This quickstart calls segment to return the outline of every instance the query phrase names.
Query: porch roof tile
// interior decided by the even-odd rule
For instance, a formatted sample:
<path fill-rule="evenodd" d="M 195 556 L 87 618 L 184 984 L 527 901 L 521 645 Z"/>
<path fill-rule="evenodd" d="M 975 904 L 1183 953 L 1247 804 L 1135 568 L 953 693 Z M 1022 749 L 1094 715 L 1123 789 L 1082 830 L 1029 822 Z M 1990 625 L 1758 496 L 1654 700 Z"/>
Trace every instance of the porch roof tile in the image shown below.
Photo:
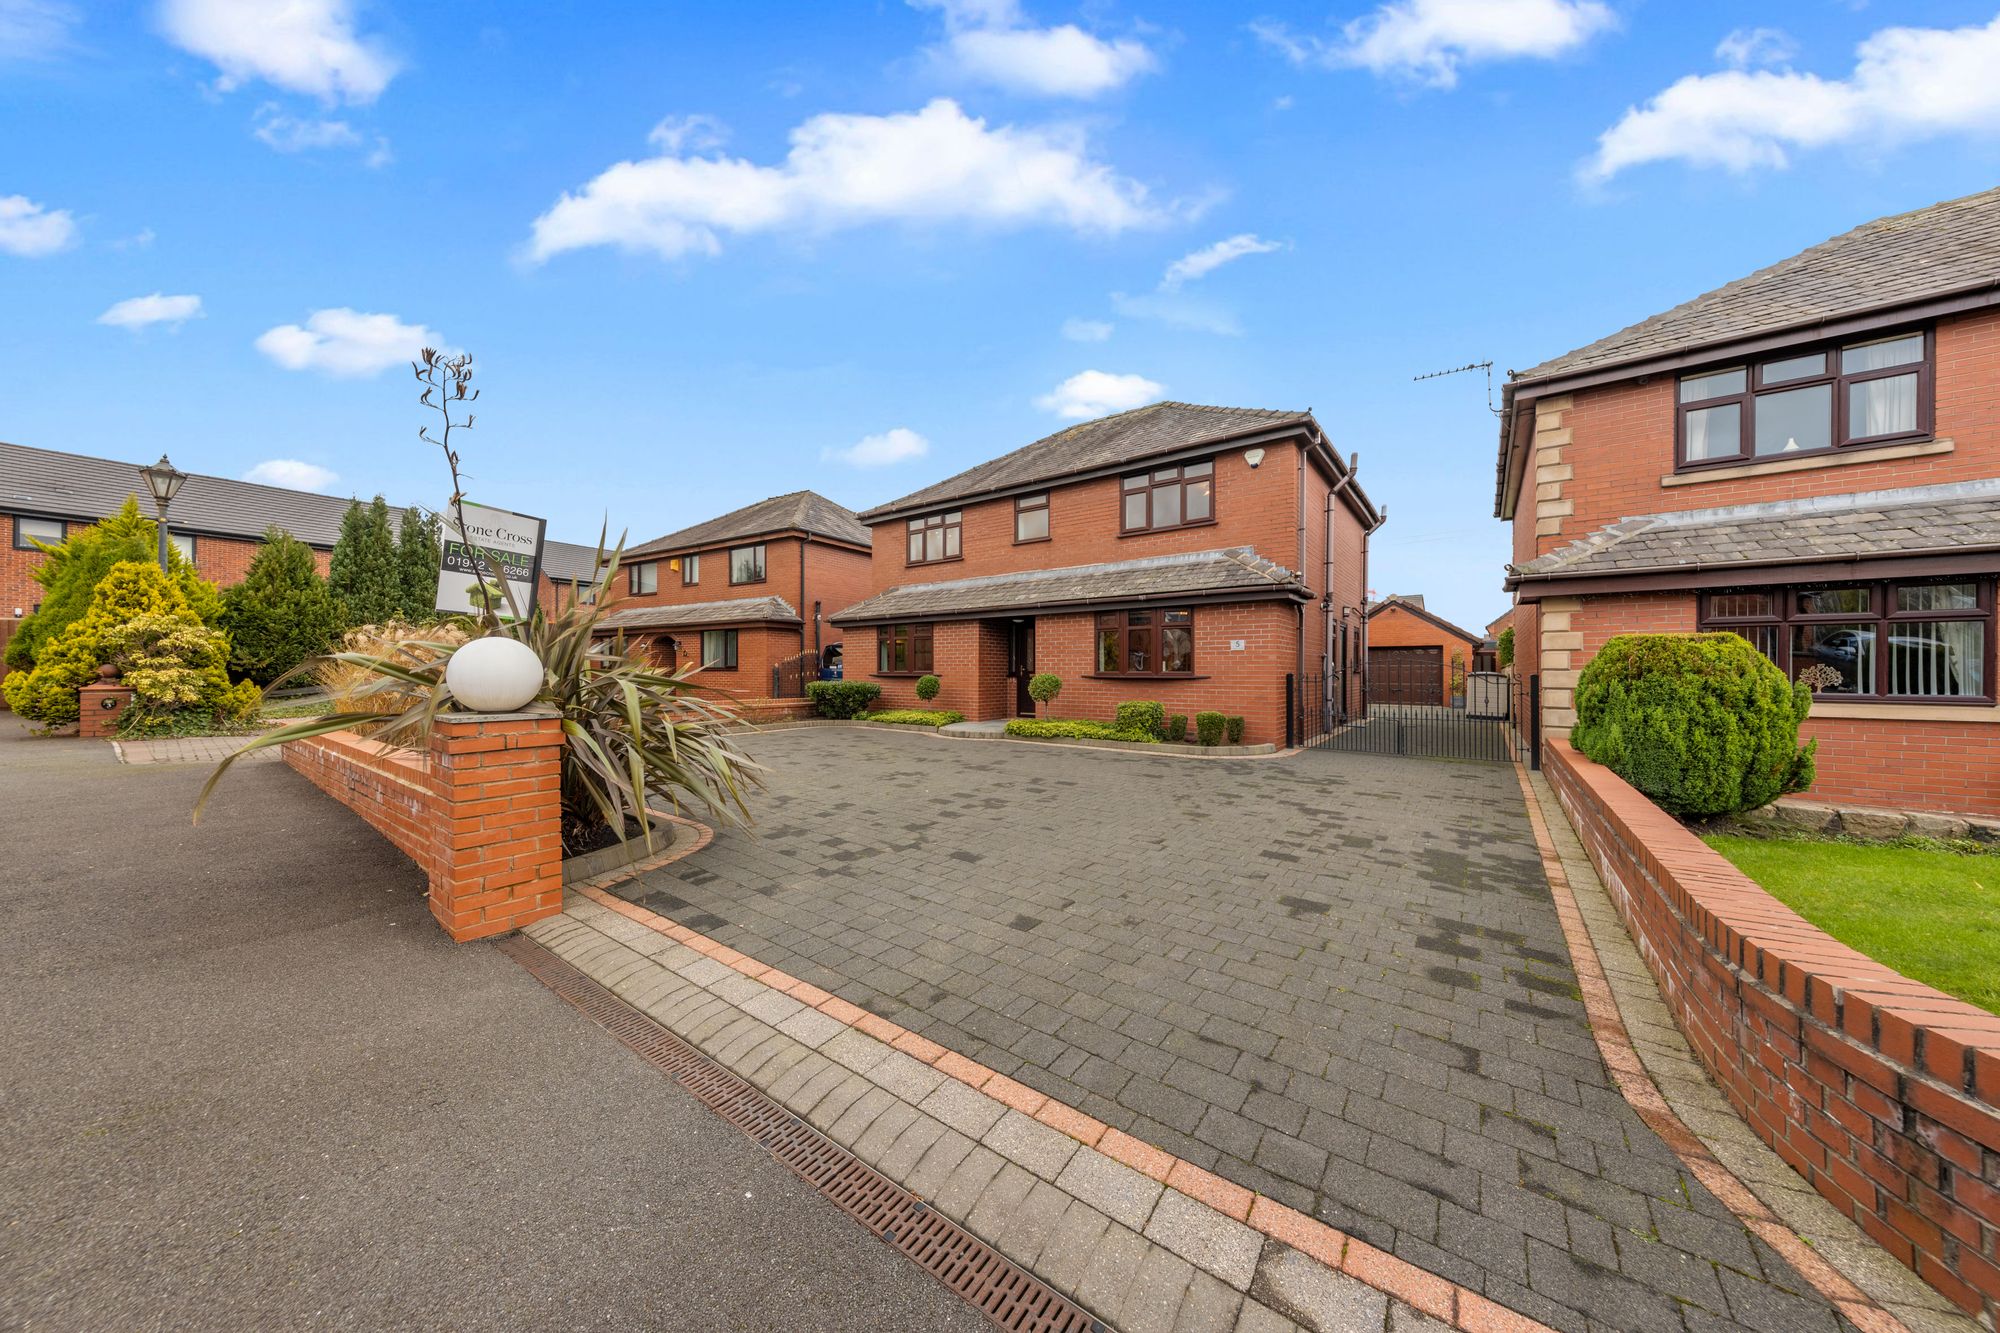
<path fill-rule="evenodd" d="M 766 596 L 670 606 L 633 607 L 606 615 L 599 623 L 609 629 L 650 629 L 757 623 L 800 623 L 801 617 L 783 597 Z"/>

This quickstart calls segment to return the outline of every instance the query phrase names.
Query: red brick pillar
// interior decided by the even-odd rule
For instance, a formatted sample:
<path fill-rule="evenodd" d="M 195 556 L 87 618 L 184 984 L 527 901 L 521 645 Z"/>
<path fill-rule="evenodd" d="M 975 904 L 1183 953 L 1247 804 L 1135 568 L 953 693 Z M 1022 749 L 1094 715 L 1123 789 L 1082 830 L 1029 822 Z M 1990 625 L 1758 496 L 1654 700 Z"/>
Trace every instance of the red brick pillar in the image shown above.
<path fill-rule="evenodd" d="M 130 706 L 135 696 L 133 688 L 120 684 L 101 681 L 81 688 L 79 694 L 79 735 L 84 738 L 107 738 L 115 735 L 118 723 Z"/>
<path fill-rule="evenodd" d="M 441 714 L 433 721 L 429 778 L 439 802 L 433 837 L 430 902 L 434 914 L 454 940 L 465 941 L 509 932 L 561 911 L 560 769 L 563 740 L 559 718 L 549 713 Z"/>

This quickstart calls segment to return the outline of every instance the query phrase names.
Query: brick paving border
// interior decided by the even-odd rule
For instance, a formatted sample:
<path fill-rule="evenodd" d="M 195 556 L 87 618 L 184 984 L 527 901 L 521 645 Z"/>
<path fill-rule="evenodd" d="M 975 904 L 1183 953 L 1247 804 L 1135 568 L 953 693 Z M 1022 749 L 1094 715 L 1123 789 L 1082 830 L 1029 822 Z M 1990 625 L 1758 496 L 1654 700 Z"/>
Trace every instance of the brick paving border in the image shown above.
<path fill-rule="evenodd" d="M 1563 857 L 1558 853 L 1545 805 L 1527 768 L 1517 762 L 1516 772 L 1583 998 L 1593 1036 L 1618 1089 L 1639 1116 L 1683 1162 L 1699 1181 L 1864 1333 L 1910 1333 L 1910 1325 L 1801 1236 L 1688 1126 L 1651 1074 L 1621 1014 L 1619 993 L 1600 957 Z M 1924 1303 L 1915 1314 L 1926 1327 L 1970 1329 L 1976 1327 L 1941 1301 Z M 1913 1294 L 1907 1272 L 1877 1270 L 1869 1285 L 1886 1285 L 1907 1299 Z M 1655 1050 L 1655 1059 L 1682 1054 L 1704 1086 L 1707 1081 L 1682 1043 L 1680 1052 Z M 1877 1247 L 1850 1224 L 1851 1237 L 1872 1250 Z M 1791 1170 L 1770 1153 L 1779 1171 Z M 1829 1209 L 1819 1217 L 1842 1220 Z M 1588 858 L 1581 858 L 1580 871 L 1589 869 Z M 1668 1017 L 1655 989 L 1662 1017 Z"/>
<path fill-rule="evenodd" d="M 843 1027 L 865 1035 L 1035 1123 L 1054 1130 L 1152 1182 L 1384 1294 L 1449 1327 L 1476 1333 L 1533 1333 L 1548 1327 L 1297 1211 L 1126 1134 L 907 1029 L 607 891 L 600 883 L 572 885 L 578 896 L 789 998 Z M 624 879 L 630 870 L 599 878 Z"/>

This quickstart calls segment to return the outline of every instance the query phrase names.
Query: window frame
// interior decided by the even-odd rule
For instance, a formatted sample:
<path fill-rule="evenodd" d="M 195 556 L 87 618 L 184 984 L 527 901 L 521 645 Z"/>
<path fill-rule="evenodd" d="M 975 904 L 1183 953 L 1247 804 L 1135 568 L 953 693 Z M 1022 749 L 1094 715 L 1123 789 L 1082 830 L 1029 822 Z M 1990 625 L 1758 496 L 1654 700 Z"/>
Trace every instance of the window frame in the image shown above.
<path fill-rule="evenodd" d="M 1774 631 L 1778 655 L 1769 657 L 1789 679 L 1796 679 L 1793 660 L 1795 629 L 1817 625 L 1865 625 L 1876 635 L 1875 643 L 1886 646 L 1873 653 L 1870 688 L 1865 692 L 1813 692 L 1815 702 L 1842 703 L 1990 707 L 2000 700 L 1996 693 L 1996 576 L 1991 573 L 1947 576 L 1751 586 L 1703 591 L 1698 600 L 1697 627 L 1704 632 L 1740 632 L 1743 627 Z M 1892 653 L 1886 650 L 1896 625 L 1975 622 L 1984 625 L 1981 672 L 1983 693 L 1976 695 L 1921 695 L 1888 693 Z M 1899 591 L 1910 588 L 1967 583 L 1975 586 L 1975 607 L 1956 611 L 1903 611 L 1896 609 Z M 1868 593 L 1868 609 L 1860 612 L 1805 612 L 1798 609 L 1801 597 L 1812 592 L 1861 587 Z M 1717 615 L 1712 608 L 1716 598 L 1750 594 L 1769 596 L 1772 609 L 1765 615 Z"/>
<path fill-rule="evenodd" d="M 905 524 L 905 549 L 906 567 L 914 567 L 950 563 L 963 560 L 963 508 L 952 508 L 910 518 Z M 931 531 L 941 532 L 940 547 L 946 552 L 937 558 L 910 558 L 911 539 L 924 540 Z M 955 544 L 957 548 L 956 552 L 949 550 Z"/>
<path fill-rule="evenodd" d="M 1845 451 L 1927 440 L 1935 435 L 1936 327 L 1922 327 L 1778 348 L 1757 357 L 1690 368 L 1670 377 L 1675 406 L 1674 466 L 1677 473 L 1797 458 L 1827 457 Z M 1758 398 L 1822 385 L 1830 386 L 1829 446 L 1759 455 L 1756 451 L 1756 405 Z M 1912 374 L 1917 377 L 1915 425 L 1912 430 L 1867 436 L 1849 436 L 1850 390 L 1853 385 Z M 1738 451 L 1732 455 L 1691 459 L 1687 455 L 1689 412 L 1736 404 L 1739 417 Z M 1876 370 L 1847 372 L 1842 367 L 1842 352 L 1911 337 L 1923 338 L 1923 354 L 1918 360 Z M 1741 369 L 1745 383 L 1742 392 L 1685 402 L 1680 399 L 1682 382 Z M 1817 354 L 1826 358 L 1821 374 L 1768 383 L 1765 374 L 1770 365 Z"/>
<path fill-rule="evenodd" d="M 1118 512 L 1120 537 L 1215 525 L 1218 521 L 1219 499 L 1214 455 L 1155 467 L 1119 476 Z M 1154 521 L 1155 495 L 1170 487 L 1178 489 L 1180 520 L 1163 524 Z M 1187 519 L 1187 494 L 1190 483 L 1208 482 L 1208 513 L 1204 518 Z M 1127 522 L 1127 500 L 1136 495 L 1143 495 L 1146 503 L 1146 521 L 1138 526 Z M 1189 477 L 1189 469 L 1207 469 L 1201 476 Z"/>
<path fill-rule="evenodd" d="M 918 677 L 935 672 L 935 622 L 903 622 L 877 625 L 877 652 L 874 675 L 881 677 Z M 899 636 L 903 643 L 905 667 L 891 667 L 892 651 Z M 922 661 L 919 665 L 919 645 Z"/>
<path fill-rule="evenodd" d="M 682 587 L 697 586 L 700 580 L 700 553 L 690 553 L 680 558 Z"/>
<path fill-rule="evenodd" d="M 739 631 L 733 628 L 703 629 L 698 638 L 698 648 L 702 661 L 699 669 L 703 671 L 736 671 L 739 666 Z M 723 635 L 724 659 L 717 661 L 709 661 L 708 639 L 711 634 Z"/>
<path fill-rule="evenodd" d="M 658 561 L 644 561 L 632 565 L 628 572 L 628 596 L 649 596 L 658 594 Z M 649 573 L 653 584 L 650 588 L 642 586 L 643 581 Z"/>
<path fill-rule="evenodd" d="M 168 532 L 168 543 L 179 551 L 191 569 L 199 570 L 200 541 L 197 534 L 190 532 L 178 532 L 170 528 Z M 181 547 L 181 542 L 185 542 L 185 549 Z"/>
<path fill-rule="evenodd" d="M 1093 618 L 1091 670 L 1086 675 L 1091 678 L 1114 680 L 1191 680 L 1199 677 L 1195 635 L 1195 608 L 1191 606 L 1143 606 L 1100 611 Z M 1143 636 L 1148 654 L 1155 661 L 1159 660 L 1164 630 L 1169 627 L 1168 616 L 1183 616 L 1188 638 L 1188 668 L 1183 672 L 1156 669 L 1130 670 L 1135 639 Z M 1104 634 L 1116 633 L 1120 659 L 1118 667 L 1108 669 L 1104 664 Z M 1134 617 L 1147 616 L 1146 624 L 1136 623 Z"/>
<path fill-rule="evenodd" d="M 1053 530 L 1051 514 L 1051 491 L 1043 491 L 1014 497 L 1014 545 L 1034 544 L 1051 541 L 1053 537 Z M 1037 512 L 1043 515 L 1044 534 L 1040 536 L 1024 538 L 1021 534 L 1021 521 L 1024 514 Z"/>
<path fill-rule="evenodd" d="M 54 542 L 44 542 L 48 545 L 55 545 L 67 540 L 68 521 L 60 518 L 46 518 L 33 515 L 17 514 L 13 516 L 13 529 L 12 533 L 13 549 L 39 553 L 39 548 L 33 545 L 24 535 L 22 529 L 23 523 L 45 523 L 52 524 L 56 527 L 58 534 Z"/>
<path fill-rule="evenodd" d="M 742 586 L 768 582 L 767 543 L 758 542 L 729 548 L 728 554 L 730 586 Z M 737 556 L 739 552 L 755 552 L 756 573 L 754 577 L 740 579 L 736 577 L 737 569 Z"/>

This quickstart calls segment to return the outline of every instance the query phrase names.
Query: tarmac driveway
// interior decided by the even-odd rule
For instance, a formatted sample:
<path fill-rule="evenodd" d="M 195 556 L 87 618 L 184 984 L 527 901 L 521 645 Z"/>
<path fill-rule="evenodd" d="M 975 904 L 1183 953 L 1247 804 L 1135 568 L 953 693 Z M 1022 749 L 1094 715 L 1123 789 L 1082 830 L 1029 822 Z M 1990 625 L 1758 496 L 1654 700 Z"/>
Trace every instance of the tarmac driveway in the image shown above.
<path fill-rule="evenodd" d="M 1120 1128 L 1563 1329 L 1841 1328 L 1832 1308 L 1697 1183 L 1618 1095 L 1592 1043 L 1515 778 L 1508 766 L 1311 753 L 1289 760 L 1195 761 L 869 731 L 803 729 L 754 738 L 749 749 L 772 770 L 755 831 L 724 832 L 702 853 L 622 886 L 625 896 L 946 1045 Z"/>

